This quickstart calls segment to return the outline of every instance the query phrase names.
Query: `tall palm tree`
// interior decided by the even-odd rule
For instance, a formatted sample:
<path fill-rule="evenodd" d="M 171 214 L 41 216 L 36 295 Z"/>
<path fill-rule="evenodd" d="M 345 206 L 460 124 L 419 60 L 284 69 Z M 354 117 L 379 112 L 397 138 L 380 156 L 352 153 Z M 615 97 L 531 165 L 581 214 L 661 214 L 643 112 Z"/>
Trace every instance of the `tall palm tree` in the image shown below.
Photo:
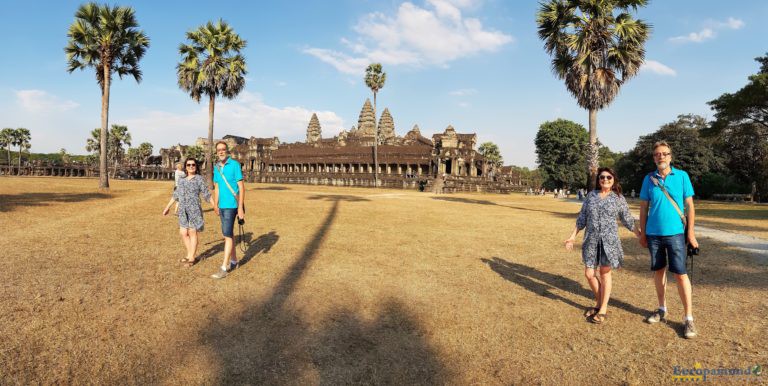
<path fill-rule="evenodd" d="M 14 145 L 18 146 L 19 152 L 18 162 L 19 168 L 19 173 L 21 172 L 22 150 L 28 150 L 31 146 L 31 134 L 29 130 L 25 128 L 17 128 L 14 132 Z"/>
<path fill-rule="evenodd" d="M 6 148 L 7 152 L 8 164 L 8 168 L 7 166 L 8 171 L 6 175 L 10 174 L 11 166 L 11 147 L 13 143 L 14 137 L 14 130 L 10 128 L 5 128 L 0 131 L 0 147 Z"/>
<path fill-rule="evenodd" d="M 552 69 L 557 77 L 564 80 L 567 89 L 576 99 L 579 106 L 589 111 L 589 149 L 588 154 L 589 186 L 593 188 L 598 162 L 597 129 L 596 125 L 597 111 L 607 106 L 613 101 L 622 85 L 637 73 L 644 61 L 645 53 L 644 45 L 650 34 L 651 26 L 640 19 L 634 19 L 630 13 L 647 4 L 647 0 L 550 0 L 542 4 L 537 15 L 538 35 L 544 42 L 545 51 L 552 56 Z"/>
<path fill-rule="evenodd" d="M 139 29 L 134 10 L 130 7 L 102 5 L 91 2 L 80 6 L 75 14 L 75 19 L 67 34 L 69 41 L 65 49 L 68 62 L 68 72 L 93 67 L 96 72 L 96 78 L 102 92 L 102 100 L 100 148 L 107 148 L 110 87 L 113 72 L 121 78 L 127 75 L 132 76 L 137 82 L 141 82 L 142 74 L 138 64 L 149 45 L 149 38 Z M 109 189 L 107 170 L 107 152 L 101 152 L 99 166 L 100 174 L 99 189 Z"/>
<path fill-rule="evenodd" d="M 125 145 L 130 146 L 132 139 L 127 127 L 128 126 L 113 124 L 110 129 L 107 151 L 109 157 L 112 161 L 114 166 L 113 174 L 113 178 L 115 177 L 119 163 L 123 157 L 125 151 L 122 146 Z"/>
<path fill-rule="evenodd" d="M 176 65 L 179 88 L 189 93 L 190 97 L 198 103 L 203 95 L 209 96 L 208 150 L 205 155 L 205 160 L 208 172 L 207 178 L 208 184 L 212 186 L 213 170 L 213 136 L 215 101 L 216 97 L 221 95 L 229 99 L 235 98 L 244 88 L 247 71 L 245 58 L 240 53 L 246 46 L 247 42 L 240 37 L 226 22 L 220 20 L 214 24 L 210 22 L 186 33 L 187 43 L 180 44 L 179 49 L 182 61 Z"/>
<path fill-rule="evenodd" d="M 365 82 L 367 86 L 373 93 L 374 101 L 373 105 L 375 134 L 374 147 L 374 162 L 375 166 L 374 171 L 374 176 L 375 186 L 378 187 L 378 148 L 377 150 L 380 135 L 378 125 L 378 121 L 376 118 L 376 97 L 379 90 L 383 88 L 386 80 L 386 74 L 382 70 L 382 65 L 379 63 L 371 63 L 366 69 Z"/>

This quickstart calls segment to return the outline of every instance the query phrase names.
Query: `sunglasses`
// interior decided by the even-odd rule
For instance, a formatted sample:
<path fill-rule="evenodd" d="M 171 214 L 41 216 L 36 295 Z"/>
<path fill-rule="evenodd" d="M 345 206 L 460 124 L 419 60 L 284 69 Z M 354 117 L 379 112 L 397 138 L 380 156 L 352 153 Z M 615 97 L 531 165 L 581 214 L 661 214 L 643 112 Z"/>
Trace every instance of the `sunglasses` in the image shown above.
<path fill-rule="evenodd" d="M 599 178 L 599 180 L 612 180 L 613 178 L 613 176 L 609 175 L 600 175 Z"/>
<path fill-rule="evenodd" d="M 195 167 L 198 165 L 194 164 L 186 164 L 187 167 Z"/>
<path fill-rule="evenodd" d="M 667 152 L 660 152 L 658 153 L 654 153 L 654 157 L 666 157 L 671 155 L 671 153 Z"/>

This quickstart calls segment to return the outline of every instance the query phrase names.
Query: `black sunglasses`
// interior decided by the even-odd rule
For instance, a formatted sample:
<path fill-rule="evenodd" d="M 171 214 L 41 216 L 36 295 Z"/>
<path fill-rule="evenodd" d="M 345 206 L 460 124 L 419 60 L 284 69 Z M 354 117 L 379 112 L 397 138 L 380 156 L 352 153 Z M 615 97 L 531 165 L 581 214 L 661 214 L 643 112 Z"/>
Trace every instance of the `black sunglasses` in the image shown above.
<path fill-rule="evenodd" d="M 613 178 L 613 176 L 609 175 L 600 175 L 599 178 L 601 180 L 612 180 Z"/>
<path fill-rule="evenodd" d="M 198 165 L 194 164 L 186 164 L 187 167 L 195 167 Z"/>

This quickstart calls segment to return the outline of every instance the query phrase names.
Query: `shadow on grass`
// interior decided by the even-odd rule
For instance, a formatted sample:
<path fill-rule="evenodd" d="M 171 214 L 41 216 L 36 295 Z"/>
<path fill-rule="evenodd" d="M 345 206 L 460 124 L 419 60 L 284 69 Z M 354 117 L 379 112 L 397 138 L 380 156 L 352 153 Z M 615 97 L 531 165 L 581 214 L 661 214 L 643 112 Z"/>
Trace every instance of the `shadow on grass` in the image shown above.
<path fill-rule="evenodd" d="M 506 205 L 502 205 L 491 201 L 465 198 L 457 197 L 432 197 L 432 199 L 442 201 L 454 202 L 470 204 L 483 205 L 495 206 L 519 210 L 529 211 L 553 214 L 561 217 L 575 220 L 578 214 L 579 213 L 568 213 L 521 207 Z"/>
<path fill-rule="evenodd" d="M 214 384 L 414 384 L 445 384 L 444 370 L 435 353 L 424 339 L 426 333 L 406 306 L 397 300 L 386 299 L 373 321 L 362 320 L 353 310 L 341 309 L 333 311 L 322 320 L 309 322 L 295 308 L 303 305 L 288 301 L 310 265 L 314 262 L 338 214 L 340 201 L 362 201 L 348 196 L 318 196 L 312 199 L 331 200 L 333 204 L 322 223 L 266 299 L 245 304 L 239 315 L 223 320 L 214 316 L 200 332 L 200 343 L 211 348 L 218 359 L 218 370 L 213 379 Z"/>
<path fill-rule="evenodd" d="M 739 209 L 736 203 L 733 209 L 719 209 L 697 208 L 696 213 L 697 216 L 709 216 L 721 218 L 752 220 L 768 220 L 768 206 L 764 209 Z"/>
<path fill-rule="evenodd" d="M 34 206 L 46 206 L 52 203 L 70 203 L 98 199 L 108 199 L 112 197 L 111 195 L 102 193 L 34 193 L 35 192 L 12 195 L 8 195 L 0 194 L 0 212 L 8 212 L 13 210 L 17 207 Z"/>
<path fill-rule="evenodd" d="M 768 220 L 763 224 L 766 225 L 761 227 L 746 225 L 744 225 L 714 220 L 706 218 L 696 218 L 696 225 L 701 225 L 707 227 L 724 231 L 737 232 L 735 233 L 750 232 L 764 232 L 768 231 Z"/>
<path fill-rule="evenodd" d="M 290 190 L 290 188 L 286 187 L 278 186 L 274 186 L 272 187 L 265 187 L 250 189 L 251 190 L 258 190 L 275 191 L 279 191 Z"/>
<path fill-rule="evenodd" d="M 536 294 L 550 299 L 557 300 L 581 310 L 585 308 L 585 306 L 551 291 L 556 289 L 580 296 L 589 301 L 589 306 L 593 305 L 594 297 L 593 293 L 579 283 L 563 276 L 541 271 L 532 267 L 507 261 L 498 257 L 490 259 L 480 259 L 503 278 Z M 645 317 L 648 311 L 615 298 L 611 296 L 609 305 L 639 316 Z"/>
<path fill-rule="evenodd" d="M 310 196 L 306 198 L 309 200 L 318 200 L 338 202 L 340 201 L 351 202 L 356 202 L 371 201 L 368 199 L 363 197 L 351 195 L 339 195 L 327 194 L 329 195 L 321 194 Z"/>

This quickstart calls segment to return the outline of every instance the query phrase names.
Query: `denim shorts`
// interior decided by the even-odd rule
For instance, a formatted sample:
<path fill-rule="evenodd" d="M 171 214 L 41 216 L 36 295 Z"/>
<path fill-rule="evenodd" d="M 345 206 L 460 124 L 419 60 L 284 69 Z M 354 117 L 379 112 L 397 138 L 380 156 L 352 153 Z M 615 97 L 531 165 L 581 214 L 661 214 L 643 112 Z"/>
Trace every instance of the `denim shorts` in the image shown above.
<path fill-rule="evenodd" d="M 669 264 L 669 271 L 679 275 L 687 274 L 686 265 L 685 266 L 687 254 L 685 235 L 682 234 L 670 236 L 647 236 L 648 247 L 651 257 L 651 270 L 656 271 L 664 268 Z"/>
<path fill-rule="evenodd" d="M 235 221 L 237 217 L 237 208 L 219 208 L 220 216 L 222 233 L 224 237 L 234 237 L 234 227 Z"/>

